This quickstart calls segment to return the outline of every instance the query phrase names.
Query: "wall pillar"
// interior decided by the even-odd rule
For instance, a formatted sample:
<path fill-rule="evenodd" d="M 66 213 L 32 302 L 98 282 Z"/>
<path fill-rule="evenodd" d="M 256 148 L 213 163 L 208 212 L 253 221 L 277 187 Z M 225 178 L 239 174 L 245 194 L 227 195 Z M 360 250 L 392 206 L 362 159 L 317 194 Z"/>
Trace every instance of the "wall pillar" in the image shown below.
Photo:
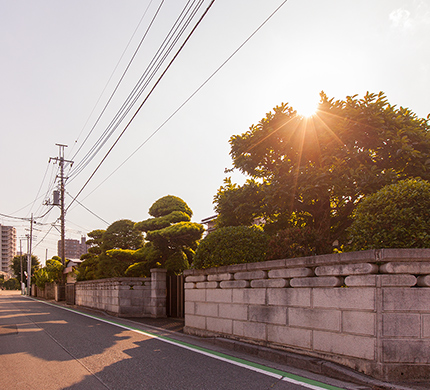
<path fill-rule="evenodd" d="M 166 283 L 166 278 L 167 270 L 165 269 L 156 268 L 150 270 L 151 274 L 151 292 L 150 309 L 151 317 L 156 318 L 161 318 L 166 317 L 167 288 Z"/>

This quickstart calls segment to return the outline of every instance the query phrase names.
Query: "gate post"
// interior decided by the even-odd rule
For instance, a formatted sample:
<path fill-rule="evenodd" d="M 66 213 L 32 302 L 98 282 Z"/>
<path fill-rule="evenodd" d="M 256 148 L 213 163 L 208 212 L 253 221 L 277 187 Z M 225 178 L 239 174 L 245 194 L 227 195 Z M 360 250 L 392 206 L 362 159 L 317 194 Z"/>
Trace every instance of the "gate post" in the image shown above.
<path fill-rule="evenodd" d="M 157 318 L 161 318 L 166 317 L 166 300 L 167 296 L 166 277 L 167 270 L 165 269 L 156 268 L 150 270 L 151 274 L 151 298 L 150 309 L 151 317 Z"/>

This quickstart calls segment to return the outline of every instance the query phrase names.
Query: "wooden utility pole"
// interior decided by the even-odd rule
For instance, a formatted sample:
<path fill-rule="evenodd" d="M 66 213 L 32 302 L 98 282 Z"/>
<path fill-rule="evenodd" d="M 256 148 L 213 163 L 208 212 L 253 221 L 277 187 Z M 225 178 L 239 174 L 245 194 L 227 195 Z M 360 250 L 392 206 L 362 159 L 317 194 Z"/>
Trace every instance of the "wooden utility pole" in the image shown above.
<path fill-rule="evenodd" d="M 73 161 L 65 160 L 64 155 L 64 149 L 68 145 L 56 144 L 59 148 L 59 157 L 50 158 L 49 162 L 54 161 L 59 163 L 60 169 L 60 177 L 59 175 L 60 183 L 60 205 L 61 214 L 60 218 L 61 224 L 61 241 L 60 254 L 61 260 L 63 265 L 65 265 L 65 183 L 64 168 L 64 164 L 67 163 L 73 164 Z"/>
<path fill-rule="evenodd" d="M 27 295 L 30 296 L 31 286 L 31 278 L 32 258 L 32 245 L 33 225 L 34 221 L 33 220 L 33 214 L 31 214 L 30 227 L 30 234 L 27 236 L 28 240 L 27 253 Z"/>

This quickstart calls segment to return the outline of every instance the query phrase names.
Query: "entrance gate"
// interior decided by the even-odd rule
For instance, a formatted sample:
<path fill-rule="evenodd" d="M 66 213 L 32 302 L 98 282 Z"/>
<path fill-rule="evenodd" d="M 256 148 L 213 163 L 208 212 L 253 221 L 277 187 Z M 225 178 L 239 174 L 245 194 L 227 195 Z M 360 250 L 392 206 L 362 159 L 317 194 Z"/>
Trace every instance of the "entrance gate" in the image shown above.
<path fill-rule="evenodd" d="M 167 276 L 166 282 L 167 288 L 166 313 L 168 317 L 179 318 L 184 318 L 184 275 L 174 275 L 172 276 Z"/>
<path fill-rule="evenodd" d="M 75 305 L 75 284 L 73 283 L 66 283 L 65 290 L 65 299 L 67 304 L 71 305 Z"/>

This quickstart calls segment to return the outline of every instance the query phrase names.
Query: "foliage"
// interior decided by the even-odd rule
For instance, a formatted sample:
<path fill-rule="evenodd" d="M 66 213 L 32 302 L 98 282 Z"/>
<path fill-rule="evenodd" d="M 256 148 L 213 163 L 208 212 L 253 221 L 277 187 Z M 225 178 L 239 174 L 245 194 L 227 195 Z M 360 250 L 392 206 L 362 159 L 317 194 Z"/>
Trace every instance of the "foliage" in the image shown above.
<path fill-rule="evenodd" d="M 57 256 L 56 256 L 51 259 L 46 261 L 46 266 L 37 270 L 34 275 L 34 282 L 39 288 L 44 288 L 47 283 L 61 282 L 63 278 L 63 271 L 65 267 L 63 265 Z"/>
<path fill-rule="evenodd" d="M 84 260 L 77 268 L 77 281 L 103 278 L 127 276 L 150 276 L 150 268 L 161 267 L 166 267 L 170 273 L 178 273 L 189 267 L 195 250 L 204 230 L 202 225 L 190 222 L 192 211 L 182 199 L 169 195 L 156 201 L 149 210 L 149 214 L 153 217 L 135 224 L 129 220 L 122 220 L 114 222 L 106 231 L 100 230 L 95 230 L 87 234 L 91 239 L 87 241 L 91 246 L 87 254 L 80 258 Z M 147 242 L 144 241 L 142 232 L 146 233 Z"/>
<path fill-rule="evenodd" d="M 127 249 L 136 250 L 143 246 L 143 237 L 141 233 L 134 227 L 135 223 L 127 219 L 123 219 L 112 223 L 102 235 L 102 243 L 101 248 L 103 253 L 111 249 Z"/>
<path fill-rule="evenodd" d="M 45 285 L 50 282 L 48 274 L 46 270 L 47 269 L 41 268 L 35 272 L 33 280 L 37 287 L 41 288 L 45 288 Z"/>
<path fill-rule="evenodd" d="M 76 280 L 79 281 L 90 280 L 97 279 L 97 271 L 99 264 L 99 256 L 93 256 L 87 258 L 81 263 L 80 263 L 76 269 Z"/>
<path fill-rule="evenodd" d="M 284 259 L 316 255 L 320 251 L 318 247 L 321 243 L 317 233 L 308 227 L 292 227 L 278 231 L 277 233 L 270 237 L 267 254 L 267 259 Z"/>
<path fill-rule="evenodd" d="M 409 179 L 384 187 L 375 193 L 364 198 L 357 207 L 352 224 L 348 230 L 350 241 L 347 249 L 354 250 L 385 248 L 430 248 L 430 182 L 418 179 Z"/>
<path fill-rule="evenodd" d="M 220 228 L 209 234 L 201 241 L 196 251 L 192 268 L 201 269 L 226 265 L 253 262 L 257 262 L 266 260 L 268 237 L 261 228 L 254 226 L 250 227 L 244 226 L 232 226 Z"/>
<path fill-rule="evenodd" d="M 126 276 L 150 277 L 150 269 L 155 268 L 160 268 L 163 260 L 163 252 L 159 249 L 151 242 L 147 242 L 144 247 L 135 252 L 134 257 L 136 262 L 128 267 L 125 273 Z"/>
<path fill-rule="evenodd" d="M 129 266 L 125 272 L 125 276 L 132 277 L 149 277 L 150 273 L 147 264 L 147 262 L 136 262 Z"/>
<path fill-rule="evenodd" d="M 230 178 L 226 178 L 224 181 L 224 186 L 220 187 L 214 199 L 215 206 L 215 210 L 218 214 L 216 224 L 218 227 L 233 226 L 249 226 L 253 223 L 254 219 L 260 216 L 259 211 L 262 206 L 263 198 L 263 194 L 261 190 L 261 186 L 254 180 L 248 180 L 245 185 L 241 186 L 232 183 Z"/>
<path fill-rule="evenodd" d="M 21 257 L 22 256 L 18 255 L 12 259 L 11 266 L 12 271 L 13 269 L 14 274 L 18 280 L 21 280 Z M 40 263 L 38 257 L 32 254 L 31 259 L 31 275 L 34 275 L 36 271 L 40 268 Z M 27 254 L 23 254 L 22 257 L 22 261 L 23 279 L 22 279 L 25 284 L 27 279 L 27 277 L 26 279 L 27 267 Z"/>
<path fill-rule="evenodd" d="M 173 223 L 184 222 L 190 222 L 190 216 L 182 211 L 174 211 L 169 214 L 161 217 L 153 218 L 143 221 L 139 222 L 135 225 L 137 229 L 147 232 L 153 230 L 162 229 L 169 226 Z"/>
<path fill-rule="evenodd" d="M 18 279 L 16 278 L 10 278 L 3 283 L 3 287 L 7 290 L 19 290 L 20 288 L 20 283 Z"/>
<path fill-rule="evenodd" d="M 169 215 L 173 212 L 178 211 L 182 212 L 186 214 L 191 218 L 193 214 L 192 211 L 189 207 L 181 198 L 172 195 L 168 195 L 163 197 L 158 200 L 150 207 L 149 212 L 150 215 L 157 218 Z"/>
<path fill-rule="evenodd" d="M 382 92 L 376 95 L 368 93 L 361 99 L 351 95 L 342 101 L 330 99 L 322 92 L 317 114 L 308 119 L 301 117 L 287 103 L 279 105 L 256 125 L 252 125 L 248 131 L 240 135 L 232 136 L 230 140 L 233 167 L 251 178 L 244 185 L 238 186 L 228 181 L 219 189 L 214 201 L 221 226 L 249 223 L 253 218 L 262 217 L 267 221 L 265 229 L 273 234 L 282 229 L 308 226 L 323 242 L 317 249 L 318 254 L 329 253 L 333 250 L 332 243 L 337 239 L 342 245 L 346 239 L 346 230 L 351 223 L 351 215 L 362 197 L 377 191 L 386 185 L 412 177 L 420 177 L 426 180 L 430 179 L 430 139 L 429 124 L 426 119 L 421 119 L 408 109 L 390 105 Z"/>
<path fill-rule="evenodd" d="M 136 228 L 146 233 L 145 239 L 149 242 L 140 250 L 135 254 L 140 257 L 139 265 L 134 266 L 127 270 L 127 275 L 138 272 L 142 274 L 147 275 L 150 269 L 157 265 L 166 268 L 169 273 L 179 273 L 188 268 L 194 252 L 203 233 L 204 229 L 201 224 L 190 222 L 192 211 L 184 201 L 176 196 L 168 195 L 156 201 L 149 210 L 149 214 L 153 217 L 141 222 L 136 223 Z"/>
<path fill-rule="evenodd" d="M 129 265 L 136 261 L 133 256 L 134 252 L 138 249 L 143 246 L 143 237 L 141 232 L 134 228 L 135 223 L 126 219 L 113 222 L 106 230 L 94 230 L 87 234 L 90 238 L 87 242 L 90 246 L 88 253 L 81 256 L 83 262 L 76 268 L 77 281 L 123 276 Z"/>
<path fill-rule="evenodd" d="M 81 256 L 81 258 L 87 258 L 94 255 L 98 255 L 102 253 L 103 237 L 104 232 L 105 234 L 105 230 L 97 229 L 99 230 L 94 230 L 90 232 L 87 235 L 91 238 L 85 242 L 89 245 L 91 246 L 88 248 L 88 253 Z"/>

